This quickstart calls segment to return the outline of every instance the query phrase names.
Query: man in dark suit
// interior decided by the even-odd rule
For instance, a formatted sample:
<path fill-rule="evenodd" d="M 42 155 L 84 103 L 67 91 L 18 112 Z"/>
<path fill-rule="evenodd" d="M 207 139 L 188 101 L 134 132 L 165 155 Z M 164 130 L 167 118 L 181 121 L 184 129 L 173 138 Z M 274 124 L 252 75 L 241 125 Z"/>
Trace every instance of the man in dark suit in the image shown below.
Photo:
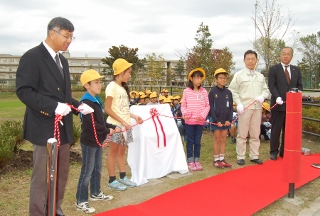
<path fill-rule="evenodd" d="M 29 50 L 21 57 L 17 71 L 16 78 L 16 93 L 20 100 L 26 105 L 26 109 L 24 119 L 23 134 L 24 138 L 33 144 L 33 169 L 31 179 L 30 193 L 29 214 L 33 216 L 46 216 L 47 196 L 46 166 L 47 156 L 47 150 L 46 145 L 48 139 L 53 137 L 54 133 L 54 127 L 55 115 L 60 115 L 64 117 L 59 124 L 60 134 L 60 145 L 58 149 L 56 204 L 56 215 L 63 215 L 61 206 L 65 190 L 69 167 L 69 162 L 70 144 L 74 142 L 73 133 L 73 119 L 70 106 L 68 104 L 75 106 L 85 115 L 93 111 L 87 104 L 81 104 L 72 98 L 70 76 L 68 62 L 58 51 L 67 51 L 70 44 L 74 39 L 73 35 L 74 27 L 70 21 L 61 17 L 56 17 L 49 22 L 47 29 L 47 38 L 39 45 Z M 78 112 L 74 111 L 75 115 Z"/>
<path fill-rule="evenodd" d="M 290 91 L 293 88 L 297 88 L 302 92 L 302 78 L 301 73 L 299 68 L 290 64 L 293 56 L 293 49 L 290 47 L 284 47 L 281 51 L 280 55 L 281 63 L 273 66 L 269 69 L 268 80 L 268 86 L 271 93 L 271 107 L 277 104 L 271 111 L 271 122 L 272 126 L 270 142 L 270 160 L 277 160 L 278 152 L 280 157 L 283 157 L 284 151 L 285 124 L 286 118 L 286 104 L 283 102 L 286 101 L 286 92 Z M 282 131 L 281 144 L 279 140 L 281 131 Z"/>

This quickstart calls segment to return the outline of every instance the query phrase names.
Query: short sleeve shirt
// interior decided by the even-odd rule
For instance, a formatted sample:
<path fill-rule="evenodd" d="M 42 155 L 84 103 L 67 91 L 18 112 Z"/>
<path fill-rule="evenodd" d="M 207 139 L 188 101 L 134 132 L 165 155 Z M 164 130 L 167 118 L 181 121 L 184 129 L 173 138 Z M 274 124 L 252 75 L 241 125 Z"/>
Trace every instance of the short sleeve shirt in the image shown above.
<path fill-rule="evenodd" d="M 131 126 L 130 114 L 129 103 L 129 99 L 126 90 L 121 86 L 112 81 L 113 82 L 110 82 L 106 88 L 105 93 L 107 99 L 107 97 L 111 97 L 113 98 L 111 106 L 112 111 L 125 121 L 127 123 Z M 107 122 L 113 124 L 120 126 L 121 126 L 121 123 L 109 116 L 107 119 Z"/>

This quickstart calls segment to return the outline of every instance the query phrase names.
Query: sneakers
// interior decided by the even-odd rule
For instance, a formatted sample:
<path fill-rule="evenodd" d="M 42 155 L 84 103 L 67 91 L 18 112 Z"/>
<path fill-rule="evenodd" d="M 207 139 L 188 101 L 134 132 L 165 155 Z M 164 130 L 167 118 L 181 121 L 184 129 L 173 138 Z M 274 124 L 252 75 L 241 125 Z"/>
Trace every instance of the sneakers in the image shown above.
<path fill-rule="evenodd" d="M 231 142 L 232 144 L 236 143 L 236 138 L 234 137 L 231 138 Z"/>
<path fill-rule="evenodd" d="M 108 184 L 108 188 L 119 191 L 123 191 L 127 189 L 127 186 L 122 184 L 116 180 L 114 180 L 114 181 Z"/>
<path fill-rule="evenodd" d="M 93 213 L 95 212 L 95 208 L 91 207 L 90 206 L 88 202 L 84 202 L 80 203 L 79 204 L 77 203 L 75 204 L 76 208 L 77 211 L 81 211 L 85 213 Z"/>
<path fill-rule="evenodd" d="M 194 162 L 190 162 L 189 161 L 188 166 L 191 171 L 196 171 L 197 169 L 197 168 Z"/>
<path fill-rule="evenodd" d="M 97 195 L 92 195 L 90 196 L 90 200 L 94 201 L 103 200 L 109 201 L 113 199 L 113 196 L 109 195 L 105 195 L 101 190 L 100 193 Z"/>
<path fill-rule="evenodd" d="M 220 161 L 223 165 L 224 167 L 228 168 L 232 167 L 232 165 L 228 163 L 223 159 L 224 160 L 220 160 Z"/>
<path fill-rule="evenodd" d="M 223 163 L 219 160 L 215 161 L 214 161 L 213 165 L 217 168 L 221 169 L 225 167 L 224 166 Z"/>
<path fill-rule="evenodd" d="M 125 176 L 123 179 L 119 178 L 119 182 L 124 185 L 127 186 L 131 187 L 135 187 L 136 185 L 137 184 L 131 181 Z"/>
<path fill-rule="evenodd" d="M 196 170 L 200 171 L 204 169 L 203 168 L 200 163 L 201 162 L 197 161 L 195 162 Z"/>

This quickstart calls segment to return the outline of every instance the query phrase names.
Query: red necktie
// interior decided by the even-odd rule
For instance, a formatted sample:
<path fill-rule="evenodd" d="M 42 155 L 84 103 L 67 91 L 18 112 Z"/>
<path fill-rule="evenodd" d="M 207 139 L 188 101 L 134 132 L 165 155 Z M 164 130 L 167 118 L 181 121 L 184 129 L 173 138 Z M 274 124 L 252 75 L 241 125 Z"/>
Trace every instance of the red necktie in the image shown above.
<path fill-rule="evenodd" d="M 287 69 L 289 66 L 287 65 L 285 65 L 285 72 L 284 70 L 286 78 L 288 84 L 290 84 L 290 77 L 289 73 Z"/>

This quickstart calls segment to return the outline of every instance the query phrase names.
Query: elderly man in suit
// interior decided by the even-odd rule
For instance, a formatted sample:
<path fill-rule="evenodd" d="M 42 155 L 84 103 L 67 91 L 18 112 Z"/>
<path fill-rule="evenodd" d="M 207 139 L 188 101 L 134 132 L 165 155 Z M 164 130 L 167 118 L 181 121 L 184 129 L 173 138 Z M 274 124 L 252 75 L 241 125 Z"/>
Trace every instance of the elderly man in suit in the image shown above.
<path fill-rule="evenodd" d="M 302 79 L 300 70 L 297 66 L 290 65 L 293 55 L 293 49 L 290 47 L 284 47 L 281 51 L 280 55 L 281 63 L 273 66 L 269 69 L 268 80 L 268 86 L 271 93 L 271 107 L 277 104 L 271 111 L 271 122 L 272 126 L 270 142 L 270 160 L 277 160 L 278 152 L 280 157 L 283 157 L 284 153 L 285 122 L 286 120 L 286 104 L 283 102 L 286 101 L 286 92 L 290 91 L 293 88 L 297 88 L 302 92 Z M 281 145 L 279 138 L 282 130 Z"/>
<path fill-rule="evenodd" d="M 46 145 L 48 139 L 53 137 L 54 131 L 55 114 L 63 116 L 61 124 L 59 122 L 60 136 L 60 145 L 58 148 L 56 206 L 56 215 L 63 215 L 61 207 L 66 185 L 69 167 L 69 162 L 70 144 L 74 142 L 73 133 L 73 120 L 70 105 L 77 107 L 83 114 L 87 114 L 93 111 L 88 105 L 80 103 L 72 98 L 70 76 L 68 62 L 58 51 L 66 51 L 71 43 L 74 39 L 73 35 L 74 27 L 70 21 L 61 17 L 56 17 L 49 22 L 47 29 L 47 38 L 39 45 L 29 50 L 21 57 L 17 71 L 16 78 L 16 93 L 20 100 L 26 105 L 26 109 L 24 119 L 23 134 L 24 138 L 33 144 L 33 169 L 31 179 L 30 193 L 29 214 L 33 216 L 41 216 L 46 215 L 47 197 L 46 165 L 47 157 L 47 150 Z"/>

